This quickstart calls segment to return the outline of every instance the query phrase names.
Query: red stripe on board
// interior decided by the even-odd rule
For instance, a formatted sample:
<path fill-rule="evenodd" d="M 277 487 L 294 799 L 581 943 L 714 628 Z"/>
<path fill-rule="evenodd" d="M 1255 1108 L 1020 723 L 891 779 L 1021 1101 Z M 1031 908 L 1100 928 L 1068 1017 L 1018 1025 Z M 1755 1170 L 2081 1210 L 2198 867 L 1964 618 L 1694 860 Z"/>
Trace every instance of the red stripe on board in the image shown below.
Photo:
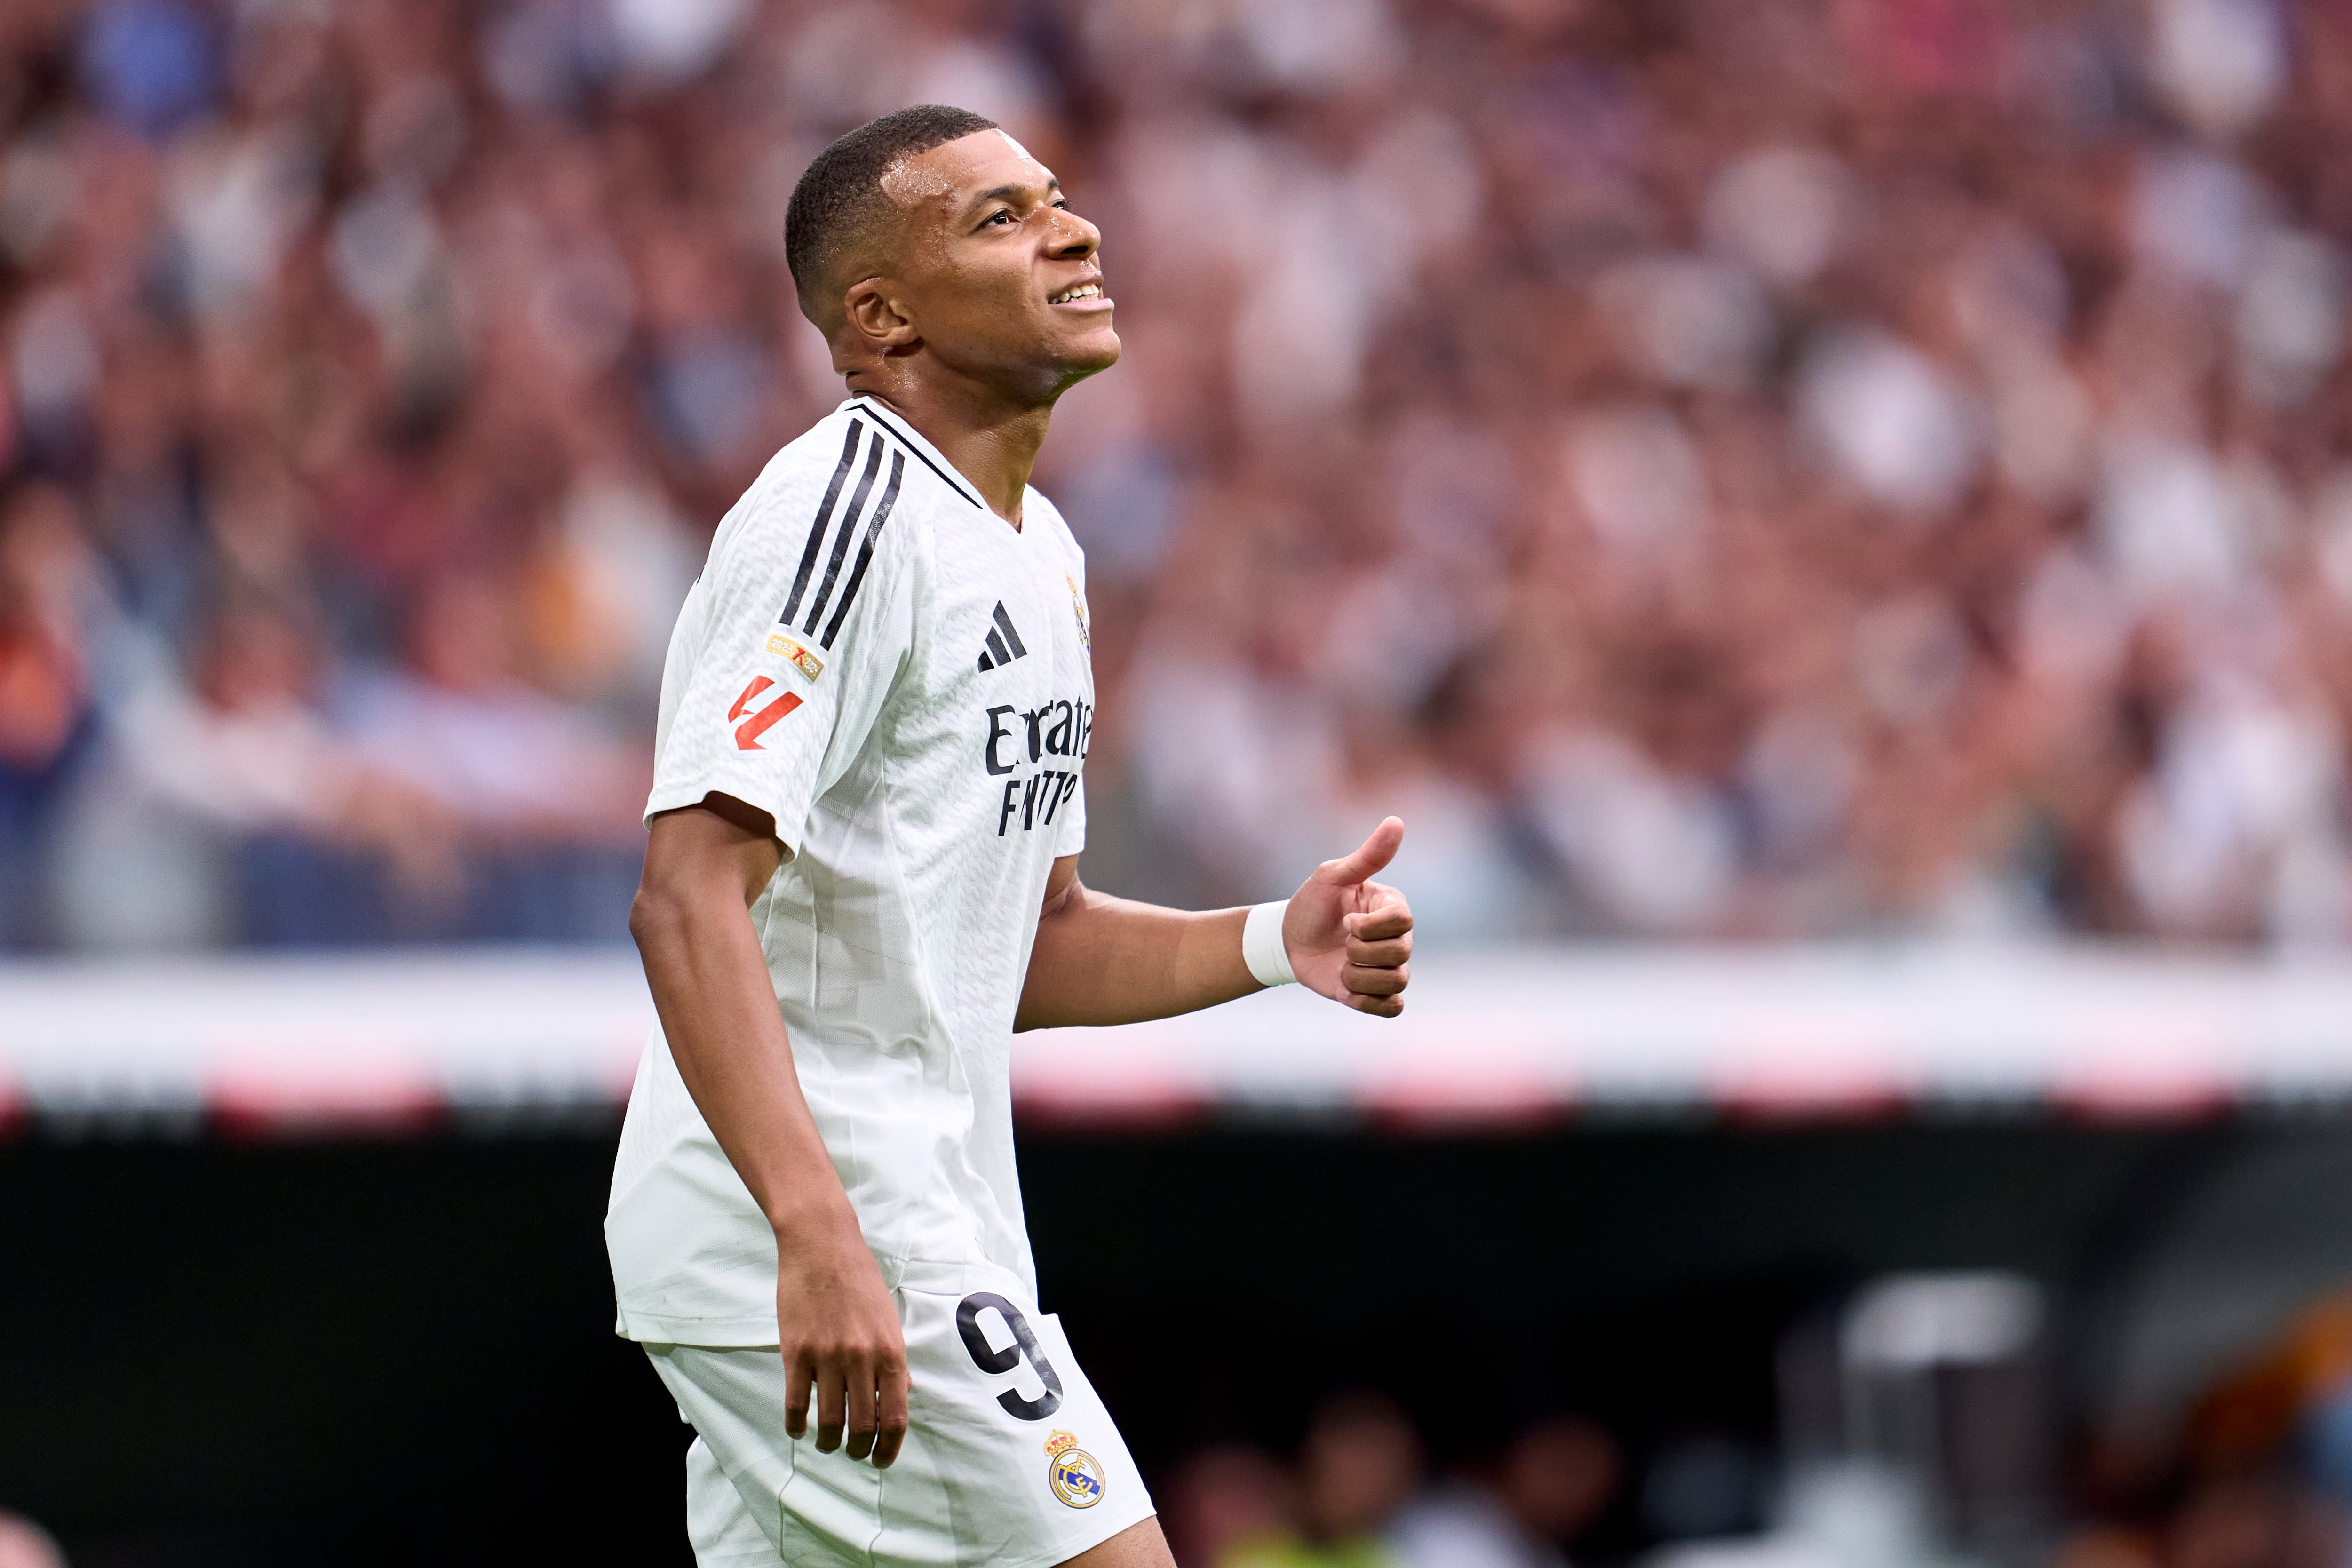
<path fill-rule="evenodd" d="M 226 1051 L 206 1077 L 204 1100 L 212 1123 L 225 1137 L 256 1139 L 331 1136 L 402 1136 L 428 1131 L 444 1121 L 446 1108 L 442 1087 L 429 1062 L 418 1054 L 391 1045 L 325 1037 L 299 1042 L 290 1040 Z"/>

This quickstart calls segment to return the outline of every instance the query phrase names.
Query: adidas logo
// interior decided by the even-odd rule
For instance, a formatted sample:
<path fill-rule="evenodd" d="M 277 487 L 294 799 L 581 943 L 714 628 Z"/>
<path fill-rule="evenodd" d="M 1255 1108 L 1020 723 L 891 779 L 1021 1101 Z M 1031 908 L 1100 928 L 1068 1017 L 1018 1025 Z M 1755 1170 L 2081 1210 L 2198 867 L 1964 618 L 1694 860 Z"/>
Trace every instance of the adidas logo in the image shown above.
<path fill-rule="evenodd" d="M 1001 667 L 1025 656 L 1027 651 L 1001 601 L 995 606 L 992 616 L 994 624 L 987 635 L 985 648 L 978 657 L 977 668 L 985 671 Z"/>

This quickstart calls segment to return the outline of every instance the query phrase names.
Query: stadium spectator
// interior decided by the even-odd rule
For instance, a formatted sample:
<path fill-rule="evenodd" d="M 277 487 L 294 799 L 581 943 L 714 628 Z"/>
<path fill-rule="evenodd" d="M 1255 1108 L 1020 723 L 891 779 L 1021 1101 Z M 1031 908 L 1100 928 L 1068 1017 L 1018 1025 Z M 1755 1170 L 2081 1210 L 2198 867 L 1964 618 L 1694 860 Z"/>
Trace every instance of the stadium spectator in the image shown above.
<path fill-rule="evenodd" d="M 1217 1562 L 1217 1568 L 1403 1568 L 1384 1533 L 1423 1483 L 1423 1449 L 1419 1434 L 1393 1400 L 1366 1392 L 1342 1392 L 1327 1398 L 1312 1418 L 1297 1456 L 1297 1512 L 1290 1526 L 1239 1538 Z"/>
<path fill-rule="evenodd" d="M 1406 1568 L 1567 1568 L 1571 1547 L 1598 1521 L 1618 1490 L 1622 1464 L 1617 1443 L 1605 1428 L 1585 1417 L 1552 1414 L 1525 1425 L 1496 1457 L 1414 1500 L 1390 1524 L 1387 1539 Z"/>
<path fill-rule="evenodd" d="M 95 727 L 89 626 L 96 563 L 79 533 L 70 501 L 53 488 L 29 487 L 18 492 L 0 514 L 0 940 L 24 942 L 39 936 L 50 917 L 47 902 L 49 854 L 68 782 L 89 750 Z"/>
<path fill-rule="evenodd" d="M 1296 1484 L 1286 1467 L 1260 1449 L 1236 1443 L 1208 1447 L 1185 1458 L 1168 1485 L 1154 1489 L 1162 1501 L 1161 1517 L 1173 1556 L 1183 1568 L 1215 1568 L 1277 1548 L 1295 1531 L 1297 1515 Z"/>
<path fill-rule="evenodd" d="M 2301 1310 L 2243 1363 L 2228 1367 L 2194 1402 L 2175 1435 L 2144 1427 L 2095 1445 L 2087 1471 L 2094 1517 L 2063 1543 L 2053 1559 L 2063 1568 L 2315 1568 L 2344 1563 L 2352 1536 L 2352 1300 L 2337 1293 Z"/>

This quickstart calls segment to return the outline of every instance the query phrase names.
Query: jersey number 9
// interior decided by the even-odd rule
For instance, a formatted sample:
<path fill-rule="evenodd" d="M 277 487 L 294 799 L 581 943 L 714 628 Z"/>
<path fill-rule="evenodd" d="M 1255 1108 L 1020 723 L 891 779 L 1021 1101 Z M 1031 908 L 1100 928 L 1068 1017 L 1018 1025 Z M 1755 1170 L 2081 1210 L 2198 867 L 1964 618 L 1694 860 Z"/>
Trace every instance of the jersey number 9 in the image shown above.
<path fill-rule="evenodd" d="M 1064 1387 L 1056 1372 L 1041 1349 L 1034 1331 L 1020 1310 L 1008 1300 L 995 1293 L 982 1292 L 965 1297 L 957 1310 L 957 1325 L 961 1339 L 974 1363 L 982 1373 L 996 1374 L 1010 1371 L 1026 1358 L 1044 1386 L 1043 1395 L 1034 1401 L 1023 1398 L 1015 1388 L 1008 1387 L 998 1394 L 998 1402 L 1010 1414 L 1022 1420 L 1039 1421 L 1052 1415 L 1060 1406 Z M 1013 1334 L 1013 1343 L 1000 1349 L 992 1346 L 978 1320 L 982 1310 L 997 1310 Z"/>

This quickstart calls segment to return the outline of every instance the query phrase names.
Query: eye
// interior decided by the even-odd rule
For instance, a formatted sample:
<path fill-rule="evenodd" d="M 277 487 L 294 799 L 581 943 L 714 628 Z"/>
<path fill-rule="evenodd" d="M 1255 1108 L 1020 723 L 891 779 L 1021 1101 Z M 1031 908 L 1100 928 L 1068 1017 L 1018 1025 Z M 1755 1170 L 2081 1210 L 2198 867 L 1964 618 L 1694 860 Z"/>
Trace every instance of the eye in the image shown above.
<path fill-rule="evenodd" d="M 999 209 L 984 220 L 984 226 L 998 224 L 1000 221 L 1017 224 L 1017 218 L 1010 209 Z"/>

